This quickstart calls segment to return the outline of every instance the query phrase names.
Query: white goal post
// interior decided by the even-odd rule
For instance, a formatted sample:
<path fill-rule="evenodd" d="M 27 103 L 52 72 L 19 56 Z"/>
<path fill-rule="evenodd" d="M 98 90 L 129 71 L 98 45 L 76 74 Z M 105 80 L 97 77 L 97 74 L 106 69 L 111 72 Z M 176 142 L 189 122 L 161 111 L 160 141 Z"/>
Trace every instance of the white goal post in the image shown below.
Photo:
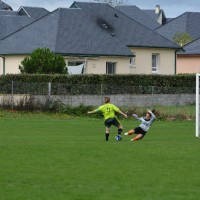
<path fill-rule="evenodd" d="M 200 104 L 199 99 L 200 101 L 199 94 L 199 84 L 200 86 L 199 82 L 200 74 L 196 74 L 196 137 L 199 137 L 200 133 L 199 132 L 199 120 L 200 116 L 199 109 L 199 102 Z"/>

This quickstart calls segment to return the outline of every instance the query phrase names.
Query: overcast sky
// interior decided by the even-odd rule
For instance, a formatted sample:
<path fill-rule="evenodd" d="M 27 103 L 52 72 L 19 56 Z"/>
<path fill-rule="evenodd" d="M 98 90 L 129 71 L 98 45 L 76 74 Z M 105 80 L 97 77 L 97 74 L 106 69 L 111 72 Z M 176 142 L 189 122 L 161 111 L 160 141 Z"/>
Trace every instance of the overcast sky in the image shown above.
<path fill-rule="evenodd" d="M 177 16 L 182 14 L 187 11 L 194 12 L 200 12 L 200 0 L 124 0 L 126 3 L 127 1 L 129 5 L 135 5 L 141 9 L 154 9 L 156 5 L 160 5 L 161 9 L 163 9 L 165 12 L 166 17 L 177 17 Z M 3 1 L 12 7 L 14 11 L 17 11 L 20 7 L 21 6 L 28 6 L 41 7 L 45 8 L 50 11 L 52 11 L 60 7 L 68 8 L 74 1 L 74 0 L 14 0 L 16 1 L 10 0 L 1 0 Z M 75 1 L 92 2 L 95 0 L 77 0 Z"/>

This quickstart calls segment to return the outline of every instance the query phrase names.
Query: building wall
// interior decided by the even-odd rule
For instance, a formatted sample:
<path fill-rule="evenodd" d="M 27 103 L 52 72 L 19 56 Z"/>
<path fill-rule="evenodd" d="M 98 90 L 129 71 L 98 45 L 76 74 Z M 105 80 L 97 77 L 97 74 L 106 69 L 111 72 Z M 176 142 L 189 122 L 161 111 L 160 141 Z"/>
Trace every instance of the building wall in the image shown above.
<path fill-rule="evenodd" d="M 20 73 L 19 66 L 21 63 L 21 62 L 25 57 L 26 56 L 21 56 L 15 55 L 17 56 L 5 56 L 5 74 L 16 74 Z M 3 60 L 4 59 L 0 58 L 0 75 L 4 74 L 3 73 Z"/>
<path fill-rule="evenodd" d="M 129 65 L 130 59 L 131 58 L 117 57 L 100 57 L 96 60 L 92 59 L 88 59 L 87 61 L 86 72 L 88 74 L 106 74 L 106 64 L 107 62 L 111 62 L 116 63 L 116 74 L 124 74 L 131 73 Z"/>
<path fill-rule="evenodd" d="M 188 56 L 178 55 L 177 58 L 177 74 L 180 73 L 200 73 L 200 55 L 198 56 Z"/>
<path fill-rule="evenodd" d="M 135 65 L 130 65 L 130 58 L 126 57 L 104 57 L 92 58 L 88 58 L 84 60 L 80 58 L 74 58 L 74 59 L 66 57 L 66 63 L 67 61 L 68 60 L 73 61 L 77 60 L 78 61 L 82 61 L 86 63 L 86 68 L 85 73 L 88 74 L 105 74 L 106 72 L 106 62 L 116 62 L 116 73 L 119 74 L 152 74 L 152 54 L 155 53 L 160 55 L 158 71 L 158 74 L 175 74 L 175 50 L 169 49 L 160 49 L 148 48 L 150 49 L 144 48 L 131 48 L 131 51 L 136 54 L 135 61 Z"/>
<path fill-rule="evenodd" d="M 66 64 L 69 61 L 81 61 L 86 64 L 85 71 L 86 74 L 106 74 L 106 62 L 115 62 L 116 64 L 116 74 L 152 74 L 152 53 L 156 53 L 160 55 L 158 71 L 158 74 L 175 74 L 175 52 L 174 50 L 166 49 L 137 48 L 131 48 L 131 51 L 135 53 L 136 55 L 135 61 L 135 65 L 130 65 L 130 58 L 128 57 L 105 57 L 85 58 L 81 58 L 75 57 L 77 58 L 65 57 Z M 19 66 L 21 62 L 25 57 L 25 56 L 11 55 L 9 56 L 5 56 L 5 73 L 7 74 L 8 73 L 13 74 L 20 73 Z M 4 73 L 3 72 L 3 62 L 1 58 L 0 60 L 0 74 Z"/>
<path fill-rule="evenodd" d="M 117 105 L 118 106 L 128 107 L 143 106 L 156 106 L 160 105 L 165 106 L 175 106 L 182 105 L 195 104 L 195 94 L 153 94 L 155 95 L 149 94 L 118 94 L 116 95 L 109 95 L 110 99 L 111 97 L 111 102 Z M 21 104 L 21 102 L 32 102 L 36 107 L 41 105 L 45 105 L 47 101 L 47 100 L 56 101 L 58 100 L 64 104 L 72 106 L 72 107 L 82 105 L 89 105 L 98 106 L 104 103 L 104 95 L 53 95 L 49 96 L 41 95 L 34 95 L 29 96 L 28 94 L 26 95 L 8 95 L 4 94 L 6 95 L 0 95 L 0 104 L 1 106 L 6 105 L 10 105 L 17 106 Z M 30 100 L 28 99 L 33 98 Z"/>
<path fill-rule="evenodd" d="M 136 74 L 141 73 L 148 74 L 152 74 L 152 69 L 151 71 L 152 63 L 152 55 L 153 53 L 160 54 L 159 66 L 158 69 L 158 74 L 175 74 L 175 50 L 169 49 L 150 48 L 131 48 L 131 51 L 136 53 L 135 63 L 136 63 L 134 67 L 132 67 L 131 73 Z"/>

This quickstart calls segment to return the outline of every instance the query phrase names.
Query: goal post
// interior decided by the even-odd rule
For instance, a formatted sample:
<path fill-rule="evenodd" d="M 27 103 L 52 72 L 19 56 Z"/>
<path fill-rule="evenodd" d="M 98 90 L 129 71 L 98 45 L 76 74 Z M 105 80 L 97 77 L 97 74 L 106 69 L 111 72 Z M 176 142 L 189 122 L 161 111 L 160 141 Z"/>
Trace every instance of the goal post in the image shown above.
<path fill-rule="evenodd" d="M 199 82 L 200 74 L 196 74 L 196 135 L 195 133 L 196 137 L 199 137 L 200 133 L 199 132 L 199 117 L 200 119 L 199 114 L 200 116 L 199 107 L 199 102 L 200 104 L 199 99 L 200 101 L 199 94 Z"/>

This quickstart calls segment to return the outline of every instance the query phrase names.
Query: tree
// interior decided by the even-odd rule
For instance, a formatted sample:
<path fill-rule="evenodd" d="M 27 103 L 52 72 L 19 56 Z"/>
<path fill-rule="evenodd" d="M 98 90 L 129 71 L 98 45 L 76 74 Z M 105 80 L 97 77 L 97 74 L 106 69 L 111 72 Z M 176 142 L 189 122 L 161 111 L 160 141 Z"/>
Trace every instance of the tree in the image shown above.
<path fill-rule="evenodd" d="M 181 46 L 183 46 L 187 44 L 192 41 L 192 39 L 190 35 L 186 32 L 177 32 L 174 36 L 173 38 L 174 42 Z"/>
<path fill-rule="evenodd" d="M 59 55 L 55 55 L 50 49 L 46 48 L 39 48 L 35 50 L 34 50 L 31 55 L 27 57 L 22 61 L 20 66 L 19 67 L 21 73 L 36 74 L 56 74 L 54 73 L 61 74 L 66 74 L 67 72 L 66 64 L 64 59 L 63 57 Z"/>
<path fill-rule="evenodd" d="M 97 2 L 107 3 L 114 7 L 117 6 L 123 5 L 127 4 L 128 0 L 93 0 Z"/>

